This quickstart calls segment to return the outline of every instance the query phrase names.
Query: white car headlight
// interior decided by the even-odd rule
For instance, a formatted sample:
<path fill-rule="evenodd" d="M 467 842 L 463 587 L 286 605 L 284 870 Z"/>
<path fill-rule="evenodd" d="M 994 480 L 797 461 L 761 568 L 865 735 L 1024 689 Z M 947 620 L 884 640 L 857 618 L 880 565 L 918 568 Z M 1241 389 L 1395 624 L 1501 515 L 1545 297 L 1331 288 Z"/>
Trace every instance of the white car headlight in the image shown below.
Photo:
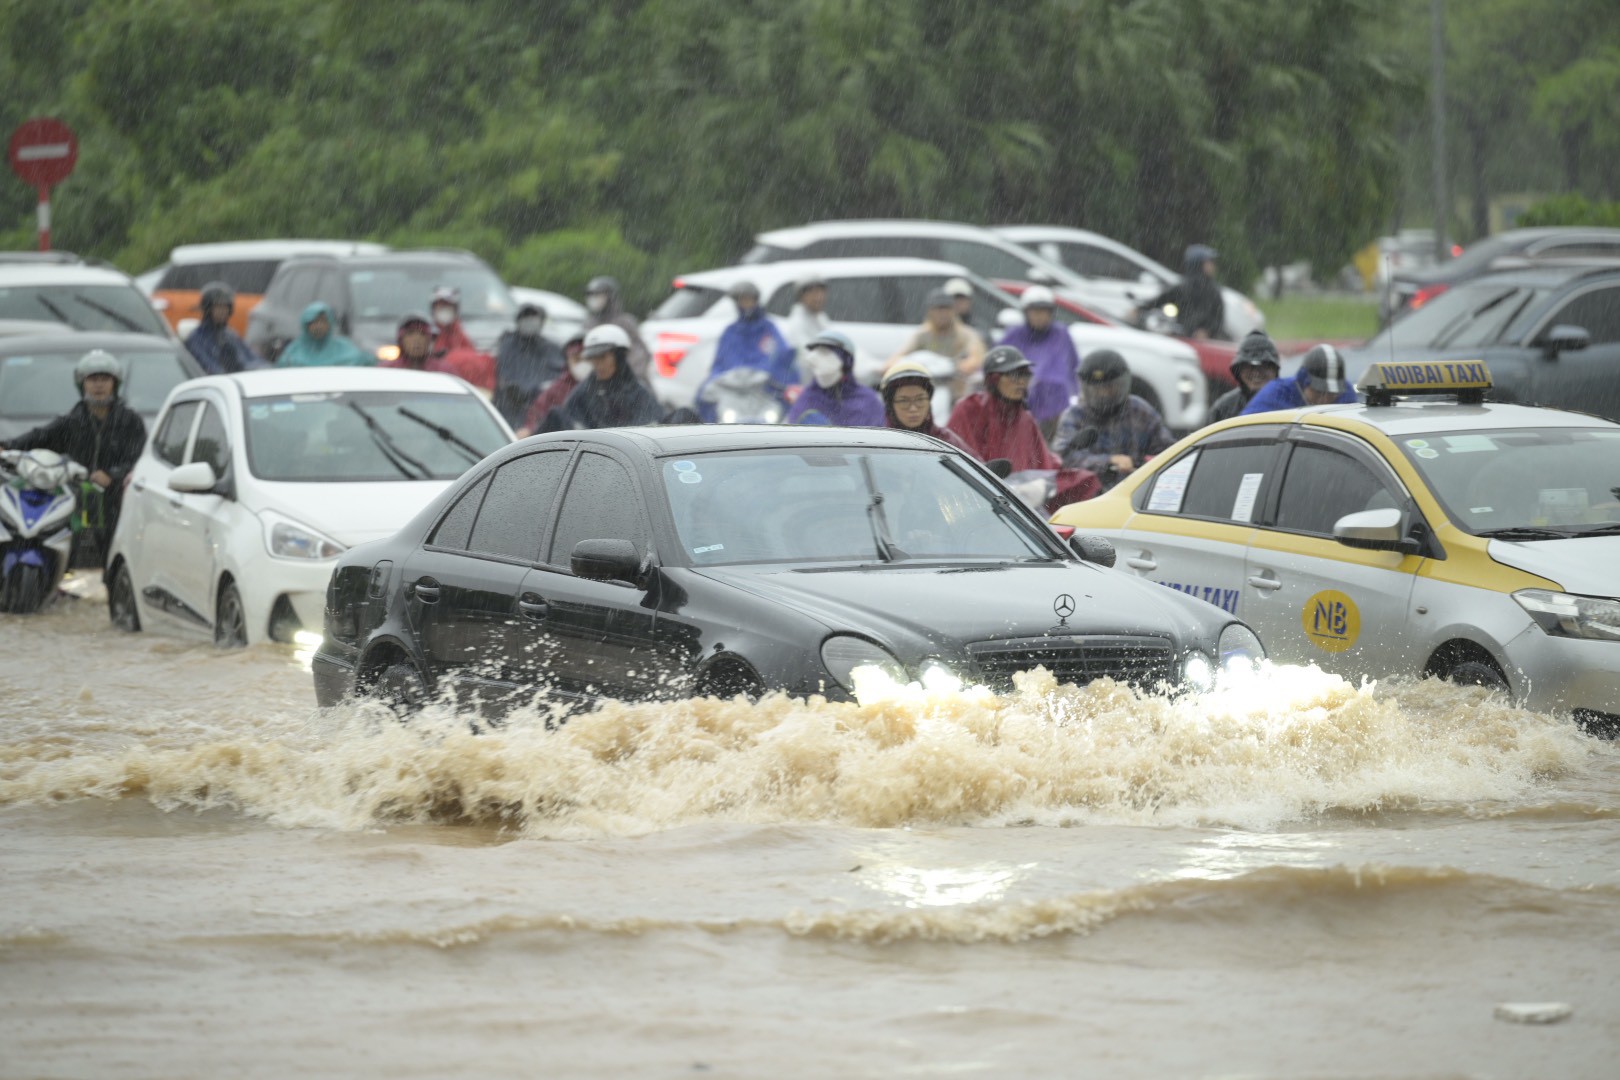
<path fill-rule="evenodd" d="M 346 550 L 344 546 L 312 529 L 290 519 L 270 514 L 264 514 L 265 538 L 268 551 L 272 556 L 280 558 L 317 561 L 335 558 Z"/>
<path fill-rule="evenodd" d="M 822 660 L 829 674 L 846 690 L 854 690 L 852 673 L 857 667 L 872 666 L 883 670 L 900 683 L 908 681 L 905 670 L 895 657 L 886 650 L 868 640 L 850 635 L 834 635 L 824 642 L 821 649 Z"/>
<path fill-rule="evenodd" d="M 1248 627 L 1240 623 L 1231 623 L 1223 629 L 1217 643 L 1217 655 L 1220 669 L 1226 670 L 1236 667 L 1252 667 L 1266 658 L 1266 651 L 1259 637 Z"/>
<path fill-rule="evenodd" d="M 1594 640 L 1620 641 L 1620 600 L 1605 598 L 1579 596 L 1546 590 L 1530 589 L 1514 593 L 1513 597 L 1548 635 Z"/>

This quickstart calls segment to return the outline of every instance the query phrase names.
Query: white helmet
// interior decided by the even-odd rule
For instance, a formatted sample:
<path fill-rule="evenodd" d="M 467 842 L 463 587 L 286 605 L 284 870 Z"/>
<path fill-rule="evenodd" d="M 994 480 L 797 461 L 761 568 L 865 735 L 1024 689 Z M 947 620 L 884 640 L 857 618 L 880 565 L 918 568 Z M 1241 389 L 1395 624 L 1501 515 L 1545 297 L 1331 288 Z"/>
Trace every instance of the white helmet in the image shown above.
<path fill-rule="evenodd" d="M 973 293 L 972 285 L 965 279 L 960 277 L 954 277 L 946 281 L 943 286 L 943 291 L 953 297 L 971 297 Z"/>
<path fill-rule="evenodd" d="M 1046 286 L 1034 285 L 1027 288 L 1020 297 L 1021 307 L 1026 310 L 1033 307 L 1044 307 L 1055 310 L 1056 305 L 1055 296 L 1052 290 Z"/>
<path fill-rule="evenodd" d="M 584 338 L 582 354 L 584 358 L 591 358 L 611 350 L 621 349 L 628 350 L 632 347 L 628 333 L 620 326 L 610 323 L 598 326 L 590 330 Z"/>
<path fill-rule="evenodd" d="M 117 357 L 103 349 L 91 349 L 77 363 L 74 370 L 74 382 L 82 390 L 84 380 L 91 375 L 112 375 L 121 387 L 125 377 L 124 365 Z"/>

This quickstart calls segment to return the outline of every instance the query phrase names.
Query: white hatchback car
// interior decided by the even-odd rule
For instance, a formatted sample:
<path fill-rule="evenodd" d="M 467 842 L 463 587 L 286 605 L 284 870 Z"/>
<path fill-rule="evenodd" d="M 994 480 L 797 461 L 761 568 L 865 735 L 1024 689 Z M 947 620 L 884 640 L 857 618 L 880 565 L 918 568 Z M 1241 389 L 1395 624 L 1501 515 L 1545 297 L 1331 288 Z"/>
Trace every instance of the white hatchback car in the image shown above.
<path fill-rule="evenodd" d="M 390 535 L 468 468 L 514 438 L 499 414 L 469 385 L 447 374 L 371 368 L 307 368 L 257 371 L 192 379 L 172 391 L 130 479 L 107 565 L 109 612 L 114 623 L 127 630 L 160 629 L 211 637 L 223 647 L 294 638 L 323 625 L 325 591 L 334 561 L 347 547 Z"/>

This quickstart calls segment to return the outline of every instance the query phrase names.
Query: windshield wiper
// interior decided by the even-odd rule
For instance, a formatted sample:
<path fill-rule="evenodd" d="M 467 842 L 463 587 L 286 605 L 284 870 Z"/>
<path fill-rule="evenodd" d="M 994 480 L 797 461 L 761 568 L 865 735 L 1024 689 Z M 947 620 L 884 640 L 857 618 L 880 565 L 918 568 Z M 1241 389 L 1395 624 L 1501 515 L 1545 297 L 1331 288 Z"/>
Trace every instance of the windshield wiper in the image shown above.
<path fill-rule="evenodd" d="M 870 496 L 867 508 L 867 512 L 879 558 L 885 562 L 893 562 L 909 557 L 894 541 L 883 509 L 884 495 L 877 489 L 869 455 L 864 455 L 859 458 L 864 479 Z"/>
<path fill-rule="evenodd" d="M 425 466 L 400 450 L 388 433 L 382 429 L 379 423 L 356 402 L 350 401 L 347 406 L 359 415 L 368 428 L 372 439 L 387 460 L 408 479 L 417 480 L 429 478 L 429 473 Z M 415 474 L 407 467 L 407 463 L 416 469 Z"/>
<path fill-rule="evenodd" d="M 81 294 L 75 293 L 72 299 L 121 324 L 128 329 L 137 332 L 143 332 L 149 329 L 142 326 L 132 319 L 114 309 Z"/>
<path fill-rule="evenodd" d="M 40 305 L 48 310 L 57 320 L 70 327 L 77 328 L 65 311 L 58 306 L 42 293 L 35 293 L 34 298 Z"/>
<path fill-rule="evenodd" d="M 473 463 L 481 461 L 484 455 L 478 453 L 476 449 L 447 428 L 428 419 L 403 406 L 399 406 L 396 411 L 406 418 L 427 428 L 448 444 L 460 451 Z"/>
<path fill-rule="evenodd" d="M 1571 531 L 1568 535 L 1575 537 L 1620 534 L 1620 523 L 1608 523 L 1587 528 L 1582 528 Z"/>
<path fill-rule="evenodd" d="M 1507 527 L 1482 531 L 1475 535 L 1485 538 L 1512 541 L 1521 541 L 1559 539 L 1569 538 L 1569 532 L 1547 528 L 1535 527 Z"/>
<path fill-rule="evenodd" d="M 1004 492 L 988 493 L 993 510 L 1027 540 L 1034 539 L 1026 519 L 1014 509 L 1010 497 Z M 941 456 L 938 461 L 962 480 L 982 489 L 984 481 L 959 462 L 949 457 Z M 1066 561 L 1064 557 L 1049 555 L 1034 557 L 1032 561 Z M 1044 536 L 1035 541 L 1037 547 L 1044 546 Z M 1056 534 L 1051 534 L 1055 543 Z"/>

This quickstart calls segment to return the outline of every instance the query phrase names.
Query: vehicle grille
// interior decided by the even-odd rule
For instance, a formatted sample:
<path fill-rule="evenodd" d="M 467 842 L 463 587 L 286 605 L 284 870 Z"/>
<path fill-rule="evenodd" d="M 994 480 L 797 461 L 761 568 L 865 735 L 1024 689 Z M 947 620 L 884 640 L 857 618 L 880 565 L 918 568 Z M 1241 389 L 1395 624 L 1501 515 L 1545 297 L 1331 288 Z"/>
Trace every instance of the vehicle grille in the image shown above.
<path fill-rule="evenodd" d="M 1151 637 L 1095 636 L 1075 635 L 976 642 L 967 647 L 976 664 L 981 678 L 991 689 L 1005 691 L 1013 689 L 1012 675 L 1044 666 L 1061 683 L 1083 685 L 1104 676 L 1148 690 L 1174 678 L 1173 649 L 1166 639 Z"/>

